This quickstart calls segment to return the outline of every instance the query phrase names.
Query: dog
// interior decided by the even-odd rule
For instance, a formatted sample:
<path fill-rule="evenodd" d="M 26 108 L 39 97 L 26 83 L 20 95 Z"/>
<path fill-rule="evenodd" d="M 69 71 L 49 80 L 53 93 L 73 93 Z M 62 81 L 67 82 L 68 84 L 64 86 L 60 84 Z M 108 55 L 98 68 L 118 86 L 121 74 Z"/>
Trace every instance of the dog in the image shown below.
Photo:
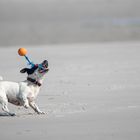
<path fill-rule="evenodd" d="M 0 82 L 0 102 L 2 105 L 2 109 L 7 115 L 11 116 L 15 116 L 16 114 L 9 111 L 8 106 L 8 102 L 9 102 L 15 105 L 19 106 L 23 106 L 26 108 L 27 108 L 31 107 L 36 113 L 40 114 L 44 114 L 46 113 L 40 110 L 35 102 L 35 100 L 39 92 L 44 79 L 45 74 L 49 71 L 48 65 L 48 61 L 46 60 L 44 60 L 41 64 L 37 64 L 35 65 L 31 68 L 24 68 L 21 70 L 19 71 L 22 73 L 27 73 L 27 78 L 25 81 L 19 82 L 1 81 Z"/>

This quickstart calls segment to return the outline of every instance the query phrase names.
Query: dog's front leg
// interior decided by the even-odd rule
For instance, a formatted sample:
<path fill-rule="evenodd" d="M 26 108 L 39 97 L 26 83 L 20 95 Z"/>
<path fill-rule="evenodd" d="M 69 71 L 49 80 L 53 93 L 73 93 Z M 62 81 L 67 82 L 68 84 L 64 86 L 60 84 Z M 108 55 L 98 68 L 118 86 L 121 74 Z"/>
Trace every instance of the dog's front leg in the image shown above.
<path fill-rule="evenodd" d="M 41 111 L 38 107 L 34 101 L 30 102 L 29 103 L 30 106 L 36 113 L 41 114 L 45 114 L 45 112 Z"/>
<path fill-rule="evenodd" d="M 28 99 L 24 99 L 23 101 L 23 105 L 27 110 L 29 107 L 29 103 Z"/>
<path fill-rule="evenodd" d="M 28 107 L 29 109 L 29 102 L 26 96 L 23 95 L 25 94 L 20 94 L 20 96 L 18 98 L 23 106 L 27 109 Z"/>
<path fill-rule="evenodd" d="M 24 82 L 20 82 L 19 85 L 19 95 L 18 93 L 17 97 L 19 100 L 19 101 L 21 104 L 22 105 L 26 108 L 29 108 L 29 102 L 27 97 L 29 92 L 29 89 L 26 83 Z"/>

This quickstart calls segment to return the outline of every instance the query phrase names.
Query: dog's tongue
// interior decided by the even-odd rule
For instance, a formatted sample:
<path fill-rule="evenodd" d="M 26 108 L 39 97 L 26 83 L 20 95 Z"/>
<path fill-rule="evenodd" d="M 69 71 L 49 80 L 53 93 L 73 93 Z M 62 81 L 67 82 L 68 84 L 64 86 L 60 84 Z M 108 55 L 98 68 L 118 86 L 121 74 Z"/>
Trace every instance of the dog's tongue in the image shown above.
<path fill-rule="evenodd" d="M 40 73 L 43 73 L 48 71 L 50 69 L 46 68 L 42 69 L 44 70 L 40 70 Z"/>

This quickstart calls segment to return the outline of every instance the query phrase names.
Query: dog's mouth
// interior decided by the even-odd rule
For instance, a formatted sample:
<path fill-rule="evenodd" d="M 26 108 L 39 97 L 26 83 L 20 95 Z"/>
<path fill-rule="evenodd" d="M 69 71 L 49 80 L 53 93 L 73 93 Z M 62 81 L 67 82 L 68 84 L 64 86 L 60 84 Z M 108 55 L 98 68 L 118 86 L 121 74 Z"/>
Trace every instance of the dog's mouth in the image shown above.
<path fill-rule="evenodd" d="M 38 65 L 39 69 L 38 68 L 39 73 L 45 73 L 49 71 L 49 68 L 45 66 L 44 66 L 41 64 Z"/>
<path fill-rule="evenodd" d="M 49 71 L 48 65 L 48 61 L 46 60 L 44 60 L 43 63 L 42 63 L 38 65 L 39 71 L 38 69 L 39 73 L 45 73 Z"/>

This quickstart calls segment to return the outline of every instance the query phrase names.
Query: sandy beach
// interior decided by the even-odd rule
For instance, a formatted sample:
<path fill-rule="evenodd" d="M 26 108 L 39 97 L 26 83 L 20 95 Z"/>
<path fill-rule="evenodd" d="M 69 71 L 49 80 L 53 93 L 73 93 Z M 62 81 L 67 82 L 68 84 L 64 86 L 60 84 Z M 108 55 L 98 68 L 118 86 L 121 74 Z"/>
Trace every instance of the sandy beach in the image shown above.
<path fill-rule="evenodd" d="M 140 83 L 140 74 L 139 72 L 140 68 L 139 64 L 140 56 L 140 42 L 125 42 L 123 43 L 115 42 L 113 43 L 103 43 L 60 45 L 51 45 L 31 47 L 32 46 L 25 46 L 28 51 L 28 55 L 35 63 L 39 63 L 48 58 L 50 70 L 46 77 L 40 93 L 37 99 L 38 104 L 41 109 L 47 113 L 46 115 L 37 115 L 30 109 L 25 109 L 22 107 L 17 107 L 9 104 L 9 109 L 17 114 L 15 117 L 8 117 L 0 116 L 0 138 L 3 140 L 13 140 L 18 139 L 23 140 L 28 139 L 35 140 L 39 139 L 44 140 L 63 140 L 61 139 L 70 140 L 138 140 L 140 137 Z M 25 80 L 26 76 L 27 75 L 19 73 L 20 69 L 27 66 L 25 59 L 17 55 L 17 49 L 22 46 L 16 46 L 18 47 L 1 48 L 0 53 L 0 65 L 1 63 L 0 75 L 3 76 L 4 80 L 17 81 Z M 1 108 L 0 112 L 2 112 Z"/>
<path fill-rule="evenodd" d="M 31 109 L 27 109 L 9 104 L 10 111 L 16 113 L 15 117 L 4 116 L 0 105 L 0 140 L 51 140 L 139 140 L 140 138 L 140 51 L 140 0 L 38 0 L 0 0 L 0 77 L 7 81 L 24 81 L 27 75 L 19 73 L 22 68 L 28 67 L 26 60 L 17 54 L 17 50 L 21 47 L 27 48 L 29 58 L 35 63 L 40 63 L 46 58 L 49 62 L 49 67 L 50 71 L 47 74 L 40 92 L 36 101 L 42 111 L 47 113 L 44 115 L 38 115 Z"/>

